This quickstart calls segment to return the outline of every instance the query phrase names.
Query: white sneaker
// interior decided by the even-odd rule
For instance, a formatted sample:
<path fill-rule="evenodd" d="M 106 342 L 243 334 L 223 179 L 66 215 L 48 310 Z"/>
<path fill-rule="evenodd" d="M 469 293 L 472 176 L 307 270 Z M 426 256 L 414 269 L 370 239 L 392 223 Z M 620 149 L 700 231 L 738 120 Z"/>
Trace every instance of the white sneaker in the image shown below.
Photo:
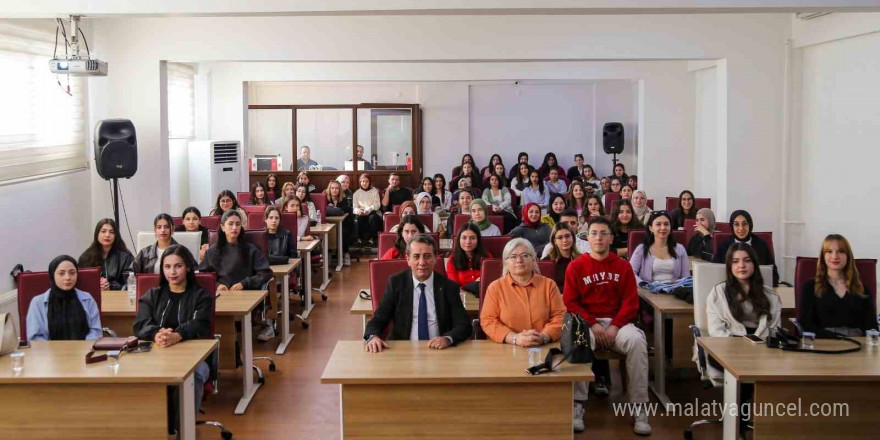
<path fill-rule="evenodd" d="M 634 421 L 633 430 L 637 435 L 647 436 L 651 434 L 652 430 L 651 426 L 648 422 L 648 416 L 645 409 L 645 404 L 640 404 L 638 408 L 634 417 Z"/>
<path fill-rule="evenodd" d="M 346 266 L 351 266 L 351 260 L 350 253 L 345 253 L 343 259 L 343 265 Z"/>
<path fill-rule="evenodd" d="M 270 325 L 266 325 L 257 337 L 257 341 L 265 342 L 275 338 L 274 326 Z"/>
<path fill-rule="evenodd" d="M 574 432 L 579 433 L 585 431 L 584 417 L 585 411 L 584 407 L 582 403 L 574 402 L 573 407 L 573 418 L 572 423 Z"/>

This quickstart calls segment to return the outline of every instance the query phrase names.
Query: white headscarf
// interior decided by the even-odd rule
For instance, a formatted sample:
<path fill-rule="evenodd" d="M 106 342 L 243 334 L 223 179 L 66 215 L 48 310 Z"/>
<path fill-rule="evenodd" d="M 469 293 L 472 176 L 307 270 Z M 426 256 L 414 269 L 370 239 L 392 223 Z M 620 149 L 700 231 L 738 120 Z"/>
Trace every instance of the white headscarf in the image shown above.
<path fill-rule="evenodd" d="M 433 214 L 433 206 L 432 197 L 429 193 L 425 192 L 421 192 L 415 197 L 415 201 L 417 214 Z M 420 202 L 423 198 L 427 198 L 431 204 L 432 208 L 427 211 L 422 211 L 421 209 Z"/>

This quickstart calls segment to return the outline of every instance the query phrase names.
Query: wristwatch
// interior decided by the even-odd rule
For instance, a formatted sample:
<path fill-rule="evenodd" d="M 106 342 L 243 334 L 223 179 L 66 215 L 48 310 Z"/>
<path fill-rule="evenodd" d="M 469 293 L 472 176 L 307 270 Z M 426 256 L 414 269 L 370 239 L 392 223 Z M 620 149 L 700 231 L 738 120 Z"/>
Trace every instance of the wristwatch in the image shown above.
<path fill-rule="evenodd" d="M 516 342 L 517 336 L 516 332 L 513 336 L 513 339 L 512 344 L 516 346 L 517 345 Z"/>

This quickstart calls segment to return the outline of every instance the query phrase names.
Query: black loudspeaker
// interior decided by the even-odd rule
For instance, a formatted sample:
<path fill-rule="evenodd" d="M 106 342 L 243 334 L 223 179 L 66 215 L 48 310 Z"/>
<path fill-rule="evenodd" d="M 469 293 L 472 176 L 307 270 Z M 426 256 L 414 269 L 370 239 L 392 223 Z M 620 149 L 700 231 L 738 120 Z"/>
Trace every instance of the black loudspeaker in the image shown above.
<path fill-rule="evenodd" d="M 624 149 L 624 128 L 622 123 L 616 122 L 605 123 L 603 130 L 603 149 L 606 154 L 621 154 Z"/>
<path fill-rule="evenodd" d="M 134 124 L 128 119 L 109 119 L 100 121 L 96 126 L 94 143 L 96 168 L 99 175 L 106 180 L 117 178 L 130 178 L 136 173 L 138 163 L 136 134 Z"/>

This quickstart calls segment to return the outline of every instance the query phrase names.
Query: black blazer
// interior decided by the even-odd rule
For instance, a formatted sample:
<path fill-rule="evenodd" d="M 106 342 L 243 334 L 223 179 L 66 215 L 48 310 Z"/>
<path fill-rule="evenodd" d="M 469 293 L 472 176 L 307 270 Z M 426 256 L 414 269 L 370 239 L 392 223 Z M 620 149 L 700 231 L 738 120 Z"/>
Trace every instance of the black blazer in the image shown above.
<path fill-rule="evenodd" d="M 365 340 L 375 335 L 381 336 L 389 323 L 393 323 L 387 339 L 392 340 L 409 340 L 413 322 L 413 297 L 414 287 L 412 270 L 407 270 L 390 277 L 385 292 L 373 317 L 366 325 L 364 336 Z M 468 338 L 472 331 L 471 324 L 465 310 L 459 294 L 460 289 L 458 285 L 441 274 L 434 271 L 433 280 L 433 291 L 440 336 L 450 336 L 454 345 Z"/>

